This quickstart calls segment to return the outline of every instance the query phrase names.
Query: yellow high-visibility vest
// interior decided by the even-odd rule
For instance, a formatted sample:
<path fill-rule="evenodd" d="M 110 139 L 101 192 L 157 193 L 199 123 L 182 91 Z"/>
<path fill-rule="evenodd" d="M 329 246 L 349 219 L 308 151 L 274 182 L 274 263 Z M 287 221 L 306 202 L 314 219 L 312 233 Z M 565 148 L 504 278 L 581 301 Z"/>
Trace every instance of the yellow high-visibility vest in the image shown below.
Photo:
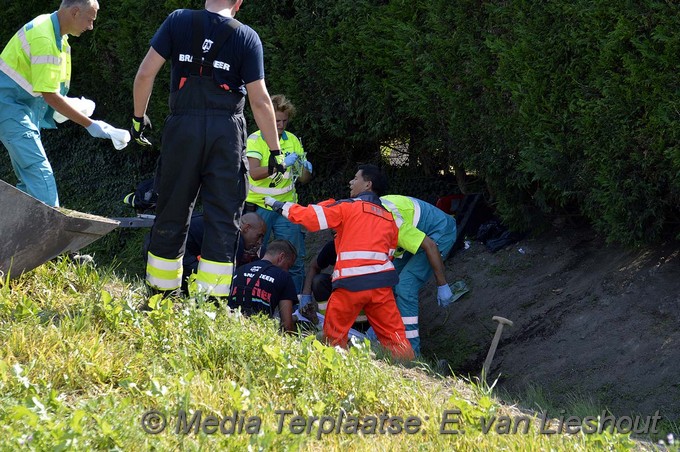
<path fill-rule="evenodd" d="M 0 70 L 32 96 L 37 97 L 43 92 L 66 94 L 69 88 L 71 73 L 71 49 L 66 35 L 61 36 L 57 17 L 54 13 L 41 15 L 22 27 L 10 40 L 0 55 Z"/>
<path fill-rule="evenodd" d="M 264 203 L 264 197 L 272 197 L 279 201 L 286 202 L 297 202 L 297 194 L 294 183 L 294 172 L 296 168 L 290 167 L 281 175 L 270 176 L 256 181 L 249 176 L 249 191 L 246 201 L 270 210 Z M 268 166 L 270 151 L 262 136 L 260 130 L 248 136 L 246 157 L 259 159 L 261 166 Z M 290 153 L 298 153 L 300 159 L 304 158 L 304 150 L 298 138 L 290 132 L 285 131 L 279 141 L 281 154 L 276 157 L 278 163 L 282 163 L 285 156 Z M 301 167 L 296 170 L 302 171 Z"/>

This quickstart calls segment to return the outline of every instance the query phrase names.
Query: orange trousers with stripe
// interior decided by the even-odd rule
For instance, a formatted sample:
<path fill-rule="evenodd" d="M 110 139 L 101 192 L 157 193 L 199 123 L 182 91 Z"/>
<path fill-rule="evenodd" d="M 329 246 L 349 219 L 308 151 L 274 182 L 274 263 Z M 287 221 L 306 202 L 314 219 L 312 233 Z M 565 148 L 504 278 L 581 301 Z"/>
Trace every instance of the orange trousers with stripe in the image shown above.
<path fill-rule="evenodd" d="M 355 292 L 342 288 L 333 290 L 329 299 L 323 329 L 324 335 L 331 344 L 347 347 L 348 333 L 359 313 L 363 309 L 380 342 L 391 354 L 393 358 L 401 360 L 414 360 L 414 352 L 410 343 L 405 335 L 405 328 L 396 304 L 392 288 L 386 287 Z"/>

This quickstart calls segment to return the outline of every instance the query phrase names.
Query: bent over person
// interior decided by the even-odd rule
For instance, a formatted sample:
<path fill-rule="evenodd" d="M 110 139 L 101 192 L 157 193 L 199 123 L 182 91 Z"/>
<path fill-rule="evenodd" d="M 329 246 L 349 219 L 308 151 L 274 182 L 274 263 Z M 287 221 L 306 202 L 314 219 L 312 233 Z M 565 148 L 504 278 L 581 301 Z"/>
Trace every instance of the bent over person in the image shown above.
<path fill-rule="evenodd" d="M 17 188 L 53 207 L 60 205 L 53 171 L 42 144 L 40 129 L 57 128 L 53 116 L 56 112 L 82 126 L 95 138 L 110 138 L 111 126 L 102 121 L 94 121 L 77 109 L 66 95 L 69 89 L 71 72 L 71 53 L 67 35 L 78 36 L 92 28 L 99 8 L 97 0 L 63 0 L 57 12 L 38 16 L 21 28 L 10 40 L 0 55 L 0 141 L 8 150 L 14 172 L 18 180 Z"/>
<path fill-rule="evenodd" d="M 148 252 L 146 280 L 152 291 L 168 294 L 180 288 L 182 275 L 182 257 L 185 251 L 185 241 L 193 209 L 200 189 L 204 215 L 204 235 L 196 277 L 188 291 L 215 297 L 227 297 L 230 292 L 241 212 L 247 191 L 246 126 L 243 109 L 247 93 L 254 117 L 269 147 L 278 150 L 274 111 L 264 81 L 263 48 L 257 32 L 232 18 L 242 5 L 242 0 L 207 0 L 204 10 L 180 9 L 170 14 L 152 38 L 151 47 L 140 66 L 134 82 L 134 116 L 132 122 L 132 136 L 142 145 L 150 144 L 143 135 L 147 120 L 145 113 L 156 75 L 167 59 L 171 60 L 170 112 L 163 131 L 156 214 Z"/>
<path fill-rule="evenodd" d="M 265 202 L 292 222 L 301 224 L 311 231 L 333 228 L 337 233 L 335 239 L 337 258 L 332 277 L 333 289 L 328 302 L 323 330 L 324 335 L 331 344 L 346 347 L 349 331 L 359 313 L 363 309 L 381 344 L 397 359 L 409 360 L 414 358 L 414 352 L 405 335 L 405 328 L 397 308 L 392 288 L 399 280 L 392 262 L 392 256 L 397 246 L 398 229 L 392 214 L 383 207 L 377 195 L 369 190 L 373 184 L 386 184 L 385 177 L 378 171 L 369 175 L 372 165 L 360 166 L 350 185 L 350 198 L 338 201 L 330 200 L 304 207 L 294 203 L 278 201 L 272 198 L 265 198 Z"/>
<path fill-rule="evenodd" d="M 246 316 L 264 312 L 272 318 L 279 317 L 284 330 L 288 332 L 294 331 L 294 323 L 292 315 L 294 302 L 297 302 L 297 295 L 293 281 L 288 271 L 295 261 L 297 252 L 290 242 L 283 240 L 275 240 L 270 243 L 263 258 L 239 267 L 235 273 L 231 295 L 228 302 L 228 306 L 233 309 L 240 308 Z"/>
<path fill-rule="evenodd" d="M 238 243 L 234 261 L 235 267 L 252 262 L 261 258 L 263 254 L 263 238 L 266 231 L 266 226 L 263 220 L 255 213 L 246 213 L 241 216 L 240 223 L 240 231 Z M 204 219 L 202 213 L 194 213 L 192 216 L 185 247 L 185 253 L 183 257 L 183 278 L 182 285 L 183 291 L 187 291 L 187 280 L 191 274 L 196 273 L 201 257 L 201 251 L 203 242 L 204 230 Z"/>
<path fill-rule="evenodd" d="M 399 282 L 394 288 L 397 305 L 406 329 L 406 334 L 416 354 L 420 354 L 419 319 L 419 291 L 434 273 L 437 286 L 437 303 L 444 308 L 452 302 L 453 294 L 446 280 L 444 269 L 444 260 L 448 255 L 456 240 L 456 222 L 454 218 L 433 205 L 419 199 L 400 195 L 389 195 L 383 196 L 380 192 L 382 202 L 386 209 L 392 212 L 399 225 L 399 247 L 395 253 L 394 265 L 399 274 Z"/>

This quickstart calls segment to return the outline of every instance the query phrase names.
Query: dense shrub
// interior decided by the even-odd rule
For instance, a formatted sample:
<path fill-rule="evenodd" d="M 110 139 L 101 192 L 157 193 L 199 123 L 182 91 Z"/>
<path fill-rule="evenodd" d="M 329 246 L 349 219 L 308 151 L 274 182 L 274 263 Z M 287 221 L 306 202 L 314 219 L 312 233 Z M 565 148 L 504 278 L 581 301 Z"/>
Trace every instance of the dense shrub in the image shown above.
<path fill-rule="evenodd" d="M 561 214 L 588 218 L 607 238 L 627 243 L 652 242 L 679 231 L 680 179 L 678 55 L 680 51 L 680 7 L 673 2 L 645 0 L 640 2 L 572 1 L 527 2 L 434 0 L 416 3 L 399 0 L 245 0 L 237 18 L 257 29 L 264 42 L 269 92 L 288 94 L 300 111 L 289 127 L 302 138 L 317 177 L 302 193 L 303 201 L 341 195 L 358 162 L 381 161 L 389 148 L 403 157 L 404 170 L 392 169 L 394 190 L 428 199 L 457 190 L 485 190 L 506 222 L 517 229 L 532 229 Z M 72 93 L 97 100 L 96 117 L 127 128 L 132 107 L 132 84 L 137 67 L 147 50 L 150 37 L 171 10 L 181 7 L 200 7 L 204 2 L 124 0 L 102 3 L 94 31 L 72 40 L 74 65 Z M 44 135 L 65 206 L 108 215 L 121 213 L 120 198 L 142 178 L 151 175 L 159 148 L 145 152 L 133 145 L 120 153 L 71 124 Z M 8 5 L 0 19 L 0 37 L 4 43 L 16 29 L 33 16 L 56 8 L 58 1 L 36 0 Z M 156 126 L 151 136 L 158 145 L 167 106 L 168 67 L 158 77 L 148 112 Z M 7 157 L 0 158 L 0 178 L 14 181 Z"/>

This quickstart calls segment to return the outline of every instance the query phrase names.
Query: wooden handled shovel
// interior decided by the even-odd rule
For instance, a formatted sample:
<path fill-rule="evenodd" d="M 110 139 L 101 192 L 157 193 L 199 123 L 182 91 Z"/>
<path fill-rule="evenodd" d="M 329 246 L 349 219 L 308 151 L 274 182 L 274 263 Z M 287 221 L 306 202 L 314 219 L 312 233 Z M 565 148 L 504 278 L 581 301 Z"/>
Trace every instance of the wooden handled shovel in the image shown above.
<path fill-rule="evenodd" d="M 483 366 L 481 378 L 485 382 L 497 347 L 501 337 L 504 325 L 513 326 L 513 322 L 505 318 L 498 316 L 493 316 L 491 320 L 498 322 L 497 328 L 494 336 L 489 350 Z"/>

